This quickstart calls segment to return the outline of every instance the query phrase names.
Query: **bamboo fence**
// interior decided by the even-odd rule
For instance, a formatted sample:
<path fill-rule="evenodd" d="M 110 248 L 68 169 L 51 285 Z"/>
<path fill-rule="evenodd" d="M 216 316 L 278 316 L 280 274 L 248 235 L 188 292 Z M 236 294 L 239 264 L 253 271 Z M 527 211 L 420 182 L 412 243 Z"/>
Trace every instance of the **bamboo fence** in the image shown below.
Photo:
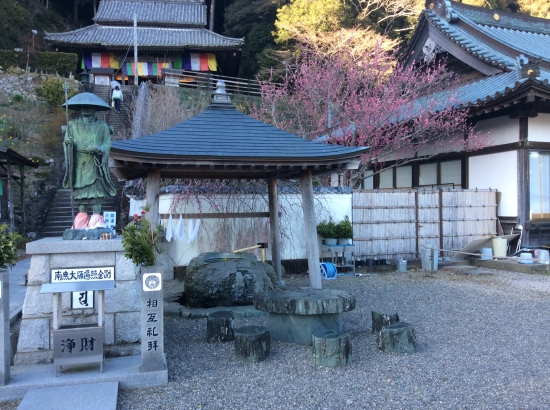
<path fill-rule="evenodd" d="M 471 241 L 497 234 L 497 190 L 470 190 L 446 188 L 431 189 L 354 190 L 352 204 L 355 251 L 356 258 L 419 259 L 419 252 L 422 247 L 428 245 L 447 250 L 460 250 Z"/>

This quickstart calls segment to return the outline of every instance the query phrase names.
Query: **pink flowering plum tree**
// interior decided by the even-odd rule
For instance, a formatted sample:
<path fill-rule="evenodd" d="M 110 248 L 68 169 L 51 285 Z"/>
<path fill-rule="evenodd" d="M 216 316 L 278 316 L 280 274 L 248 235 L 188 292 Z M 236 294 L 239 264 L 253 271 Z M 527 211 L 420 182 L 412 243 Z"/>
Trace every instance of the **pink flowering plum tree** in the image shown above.
<path fill-rule="evenodd" d="M 368 168 L 378 172 L 386 166 L 399 166 L 409 162 L 428 159 L 445 152 L 478 150 L 487 144 L 487 135 L 476 132 L 468 120 L 468 108 L 462 106 L 456 91 L 457 79 L 447 72 L 442 64 L 425 65 L 420 67 L 406 67 L 397 62 L 393 53 L 377 49 L 359 54 L 342 50 L 336 54 L 330 55 L 313 52 L 303 52 L 294 65 L 289 68 L 283 84 L 278 86 L 268 82 L 262 83 L 262 104 L 251 107 L 252 115 L 261 120 L 305 138 L 349 146 L 367 146 L 371 148 L 361 159 L 361 167 L 347 175 L 347 184 L 358 187 Z"/>

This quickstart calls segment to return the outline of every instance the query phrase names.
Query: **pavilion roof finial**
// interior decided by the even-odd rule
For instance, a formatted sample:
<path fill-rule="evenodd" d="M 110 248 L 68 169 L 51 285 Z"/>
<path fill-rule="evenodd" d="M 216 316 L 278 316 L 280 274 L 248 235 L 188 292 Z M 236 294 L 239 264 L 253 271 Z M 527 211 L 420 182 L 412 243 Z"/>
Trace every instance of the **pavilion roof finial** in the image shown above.
<path fill-rule="evenodd" d="M 211 104 L 210 108 L 218 107 L 226 109 L 232 107 L 234 108 L 230 98 L 230 94 L 226 92 L 226 86 L 224 81 L 218 80 L 216 84 L 216 89 L 213 94 L 212 104 Z"/>

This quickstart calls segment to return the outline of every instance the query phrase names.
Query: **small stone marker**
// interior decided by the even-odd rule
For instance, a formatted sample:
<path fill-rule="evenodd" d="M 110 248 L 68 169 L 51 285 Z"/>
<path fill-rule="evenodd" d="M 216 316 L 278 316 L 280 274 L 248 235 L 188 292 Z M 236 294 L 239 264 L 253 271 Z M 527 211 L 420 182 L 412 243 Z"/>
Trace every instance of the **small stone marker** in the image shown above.
<path fill-rule="evenodd" d="M 313 352 L 315 363 L 316 365 L 333 367 L 346 365 L 352 363 L 352 346 L 349 334 L 344 332 L 334 331 L 328 331 L 313 333 L 312 337 L 313 345 Z"/>
<path fill-rule="evenodd" d="M 372 311 L 372 329 L 371 333 L 378 335 L 381 329 L 384 327 L 394 323 L 399 322 L 399 317 L 397 313 L 393 314 L 389 314 Z"/>
<path fill-rule="evenodd" d="M 229 310 L 223 310 L 210 313 L 207 318 L 207 342 L 210 343 L 231 341 L 234 340 L 233 317 L 233 312 Z"/>
<path fill-rule="evenodd" d="M 404 322 L 397 322 L 383 328 L 377 338 L 377 342 L 379 349 L 385 352 L 404 353 L 416 353 L 416 338 L 414 329 L 412 325 Z"/>
<path fill-rule="evenodd" d="M 165 364 L 164 354 L 163 315 L 163 306 L 162 275 L 159 273 L 143 273 L 142 278 L 141 307 L 141 372 L 147 372 L 160 371 L 164 370 Z"/>
<path fill-rule="evenodd" d="M 8 269 L 0 270 L 0 313 L 2 322 L 0 328 L 0 338 L 2 345 L 2 352 L 0 358 L 0 385 L 6 385 L 10 378 L 11 346 L 10 341 L 9 298 L 9 273 Z"/>
<path fill-rule="evenodd" d="M 262 326 L 248 326 L 240 328 L 234 330 L 234 345 L 235 353 L 237 357 L 249 362 L 256 363 L 263 361 L 269 356 L 270 348 L 270 335 L 268 329 Z"/>

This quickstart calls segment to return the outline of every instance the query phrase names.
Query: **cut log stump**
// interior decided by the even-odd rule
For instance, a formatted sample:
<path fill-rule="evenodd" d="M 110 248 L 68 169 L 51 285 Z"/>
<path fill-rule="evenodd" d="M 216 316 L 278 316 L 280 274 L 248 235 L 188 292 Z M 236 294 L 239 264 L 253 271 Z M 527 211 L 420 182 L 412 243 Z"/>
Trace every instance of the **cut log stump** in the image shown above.
<path fill-rule="evenodd" d="M 343 366 L 351 363 L 352 359 L 352 346 L 349 334 L 344 332 L 335 331 L 329 330 L 330 331 L 316 332 L 312 333 L 313 351 L 314 359 L 316 365 L 330 367 Z"/>
<path fill-rule="evenodd" d="M 236 356 L 241 359 L 248 362 L 257 363 L 263 361 L 269 356 L 270 348 L 270 335 L 268 329 L 262 326 L 248 326 L 240 328 L 234 330 L 234 347 Z"/>
<path fill-rule="evenodd" d="M 207 318 L 207 343 L 225 342 L 234 340 L 233 317 L 232 311 L 228 310 L 223 310 L 221 311 L 216 311 L 209 314 Z"/>
<path fill-rule="evenodd" d="M 393 314 L 381 313 L 372 311 L 372 329 L 371 333 L 378 335 L 382 328 L 397 322 L 399 322 L 399 317 L 397 313 Z"/>
<path fill-rule="evenodd" d="M 416 353 L 416 341 L 414 329 L 412 325 L 404 322 L 398 322 L 393 324 L 386 326 L 381 330 L 377 340 L 378 347 L 385 352 L 404 353 Z"/>

